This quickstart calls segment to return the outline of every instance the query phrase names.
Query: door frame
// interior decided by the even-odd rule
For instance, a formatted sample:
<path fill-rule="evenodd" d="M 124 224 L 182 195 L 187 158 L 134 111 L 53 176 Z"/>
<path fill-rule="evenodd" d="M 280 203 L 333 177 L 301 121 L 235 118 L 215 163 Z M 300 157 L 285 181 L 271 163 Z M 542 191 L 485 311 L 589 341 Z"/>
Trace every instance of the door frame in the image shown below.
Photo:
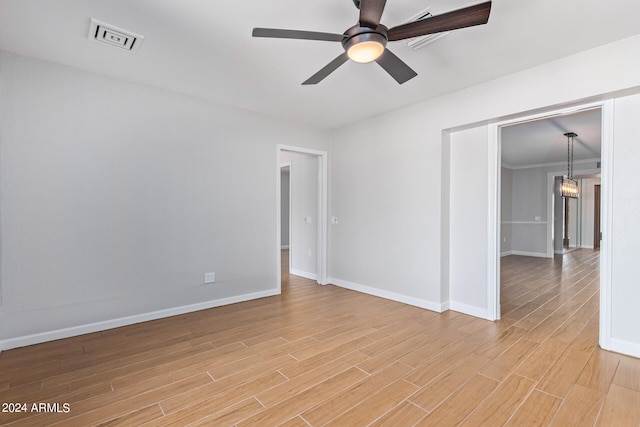
<path fill-rule="evenodd" d="M 291 243 L 291 170 L 292 162 L 288 161 L 280 164 L 280 173 L 281 185 L 282 183 L 282 169 L 288 166 L 289 170 L 289 180 L 288 215 L 288 220 L 287 224 L 288 228 L 288 235 L 289 241 L 287 245 L 287 249 L 289 250 L 289 267 L 291 264 L 291 253 L 290 249 Z M 280 196 L 279 202 L 282 203 L 282 188 L 280 184 Z M 280 231 L 280 248 L 282 252 L 282 246 L 281 235 L 282 229 Z M 282 212 L 280 209 L 280 223 L 282 228 Z"/>
<path fill-rule="evenodd" d="M 534 114 L 494 123 L 488 125 L 488 184 L 488 227 L 487 275 L 488 315 L 490 320 L 500 320 L 500 253 L 501 163 L 501 127 L 565 115 L 599 108 L 602 114 L 601 174 L 601 220 L 603 237 L 600 250 L 600 325 L 599 342 L 602 349 L 611 349 L 611 246 L 612 224 L 610 218 L 612 210 L 612 180 L 613 126 L 613 99 L 583 104 L 571 107 Z"/>
<path fill-rule="evenodd" d="M 601 225 L 600 227 L 601 207 L 601 195 L 601 184 L 595 184 L 594 187 L 594 243 L 593 245 L 594 249 L 600 249 L 600 233 Z"/>
<path fill-rule="evenodd" d="M 328 232 L 327 223 L 328 177 L 328 152 L 287 145 L 278 144 L 276 146 L 276 246 L 276 271 L 277 287 L 278 293 L 281 293 L 281 163 L 280 156 L 283 151 L 293 152 L 311 155 L 316 157 L 318 162 L 317 197 L 316 246 L 316 259 L 317 283 L 322 285 L 327 284 L 327 236 Z M 290 242 L 292 237 L 290 233 Z"/>

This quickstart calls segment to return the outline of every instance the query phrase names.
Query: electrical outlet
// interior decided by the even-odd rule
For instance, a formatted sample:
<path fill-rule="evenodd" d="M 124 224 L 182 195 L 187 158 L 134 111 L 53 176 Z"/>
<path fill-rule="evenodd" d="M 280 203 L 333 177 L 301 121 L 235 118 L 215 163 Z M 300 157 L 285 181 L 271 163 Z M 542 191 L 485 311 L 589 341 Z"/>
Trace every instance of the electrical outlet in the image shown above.
<path fill-rule="evenodd" d="M 206 284 L 215 282 L 215 272 L 209 272 L 204 274 L 204 283 Z"/>

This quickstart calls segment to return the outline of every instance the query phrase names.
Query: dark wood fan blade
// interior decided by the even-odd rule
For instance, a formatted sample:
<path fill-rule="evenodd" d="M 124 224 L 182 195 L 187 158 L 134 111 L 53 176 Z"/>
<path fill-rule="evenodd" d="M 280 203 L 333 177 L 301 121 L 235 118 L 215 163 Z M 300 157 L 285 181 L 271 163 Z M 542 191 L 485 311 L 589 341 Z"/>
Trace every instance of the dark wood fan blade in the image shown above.
<path fill-rule="evenodd" d="M 397 26 L 388 30 L 388 41 L 394 41 L 401 40 L 425 35 L 435 33 L 484 24 L 488 23 L 491 7 L 491 1 L 483 3 L 438 15 L 415 22 L 410 23 Z"/>
<path fill-rule="evenodd" d="M 359 21 L 361 26 L 376 29 L 380 23 L 381 18 L 383 13 L 386 2 L 386 0 L 361 0 L 360 5 L 360 17 Z"/>
<path fill-rule="evenodd" d="M 416 76 L 418 74 L 399 58 L 389 50 L 385 48 L 383 54 L 375 61 L 400 84 L 402 84 Z"/>
<path fill-rule="evenodd" d="M 252 37 L 280 38 L 312 40 L 341 42 L 345 36 L 341 34 L 338 34 L 319 32 L 296 30 L 261 28 L 253 28 Z"/>
<path fill-rule="evenodd" d="M 345 51 L 341 54 L 332 61 L 308 79 L 301 85 L 310 85 L 317 84 L 329 75 L 349 59 Z"/>

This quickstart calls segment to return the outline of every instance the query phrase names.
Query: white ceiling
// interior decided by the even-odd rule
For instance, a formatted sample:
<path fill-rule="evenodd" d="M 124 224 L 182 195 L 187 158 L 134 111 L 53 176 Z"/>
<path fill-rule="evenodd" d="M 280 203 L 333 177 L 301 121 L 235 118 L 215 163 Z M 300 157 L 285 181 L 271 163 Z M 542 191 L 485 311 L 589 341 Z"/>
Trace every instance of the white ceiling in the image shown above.
<path fill-rule="evenodd" d="M 64 64 L 274 116 L 327 128 L 333 128 L 408 105 L 639 33 L 640 0 L 494 0 L 488 25 L 458 30 L 422 49 L 414 51 L 401 42 L 392 42 L 387 46 L 419 74 L 401 87 L 375 63 L 363 64 L 348 62 L 317 86 L 300 86 L 302 82 L 342 52 L 340 43 L 295 40 L 251 38 L 251 31 L 254 26 L 296 29 L 340 33 L 357 22 L 358 13 L 351 0 L 302 1 L 298 0 L 248 0 L 242 1 L 199 0 L 0 0 L 0 49 Z M 428 7 L 436 14 L 482 2 L 478 0 L 389 0 L 381 22 L 391 28 Z M 136 54 L 88 41 L 90 17 L 142 35 L 146 38 Z"/>
<path fill-rule="evenodd" d="M 599 159 L 601 155 L 601 109 L 596 109 L 547 119 L 529 122 L 502 128 L 501 139 L 501 153 L 503 166 L 514 168 L 525 166 L 559 163 L 567 164 L 567 137 L 563 135 L 568 132 L 573 132 L 578 135 L 574 140 L 574 161 Z"/>

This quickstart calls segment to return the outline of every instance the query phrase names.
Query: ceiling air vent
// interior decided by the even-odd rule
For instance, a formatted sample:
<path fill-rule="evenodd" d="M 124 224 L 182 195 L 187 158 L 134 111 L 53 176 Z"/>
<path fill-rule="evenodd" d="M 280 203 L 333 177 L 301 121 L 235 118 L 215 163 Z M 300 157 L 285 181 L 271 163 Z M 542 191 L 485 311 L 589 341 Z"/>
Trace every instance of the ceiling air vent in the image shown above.
<path fill-rule="evenodd" d="M 419 37 L 412 38 L 407 40 L 407 44 L 411 49 L 417 50 L 449 34 L 449 32 L 440 32 L 442 33 L 431 34 Z M 430 7 L 410 18 L 403 23 L 409 23 L 431 18 L 433 16 L 430 12 Z"/>
<path fill-rule="evenodd" d="M 144 37 L 127 30 L 122 29 L 112 25 L 91 18 L 91 24 L 89 34 L 89 38 L 95 41 L 132 52 L 136 52 L 142 42 Z"/>

